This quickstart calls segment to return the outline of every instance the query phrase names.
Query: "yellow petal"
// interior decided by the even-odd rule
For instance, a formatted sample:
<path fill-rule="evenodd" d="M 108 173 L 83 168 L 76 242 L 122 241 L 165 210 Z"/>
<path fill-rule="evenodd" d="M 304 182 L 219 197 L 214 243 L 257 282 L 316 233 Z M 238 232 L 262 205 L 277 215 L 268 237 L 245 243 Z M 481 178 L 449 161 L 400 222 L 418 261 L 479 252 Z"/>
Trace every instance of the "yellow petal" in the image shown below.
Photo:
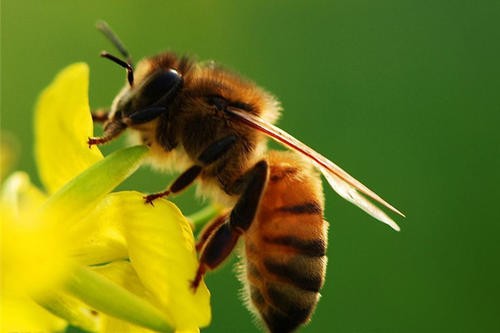
<path fill-rule="evenodd" d="M 121 214 L 117 215 L 118 207 L 109 207 L 109 200 L 104 199 L 80 224 L 80 226 L 74 233 L 84 236 L 75 239 L 71 250 L 73 258 L 83 265 L 100 265 L 115 261 L 128 259 L 128 251 L 125 239 L 120 223 L 118 219 L 121 218 Z"/>
<path fill-rule="evenodd" d="M 154 331 L 134 325 L 122 320 L 109 316 L 103 315 L 103 324 L 102 329 L 99 333 L 114 333 L 118 332 L 123 333 L 156 333 Z"/>
<path fill-rule="evenodd" d="M 129 258 L 128 257 L 128 252 L 123 234 L 113 227 L 111 222 L 109 226 L 101 222 L 107 217 L 111 215 L 106 212 L 98 209 L 99 216 L 99 220 L 89 220 L 97 215 L 93 212 L 85 223 L 85 230 L 92 229 L 91 234 L 85 237 L 76 238 L 70 251 L 73 258 L 81 264 L 86 265 L 96 265 Z"/>
<path fill-rule="evenodd" d="M 207 326 L 211 320 L 210 303 L 210 294 L 203 281 L 195 294 L 190 288 L 190 281 L 194 278 L 198 264 L 196 252 L 194 246 L 194 239 L 190 225 L 175 205 L 165 200 L 156 200 L 153 207 L 145 204 L 141 194 L 133 192 L 118 192 L 107 196 L 108 206 L 116 210 L 116 219 L 123 222 L 123 230 L 127 242 L 131 263 L 142 283 L 149 292 L 148 296 L 154 303 L 158 304 L 175 328 L 181 330 L 195 330 L 199 327 Z"/>
<path fill-rule="evenodd" d="M 1 330 L 6 333 L 21 332 L 59 332 L 63 330 L 66 325 L 64 321 L 56 317 L 38 305 L 27 296 L 22 297 L 7 295 L 3 292 L 1 300 Z"/>
<path fill-rule="evenodd" d="M 1 264 L 4 289 L 35 294 L 41 294 L 63 282 L 68 270 L 67 244 L 63 233 L 52 224 L 37 223 L 37 217 L 28 213 L 17 216 L 12 215 L 9 208 L 5 208 L 0 205 L 2 230 L 1 235 Z"/>
<path fill-rule="evenodd" d="M 45 201 L 44 195 L 35 187 L 31 184 L 28 175 L 18 171 L 7 179 L 2 189 L 2 194 L 0 202 L 1 231 L 1 262 L 3 282 L 2 287 L 14 293 L 42 294 L 62 282 L 67 273 L 68 253 L 68 244 L 64 231 L 57 227 L 50 219 L 46 220 L 40 218 L 36 211 Z"/>
<path fill-rule="evenodd" d="M 83 63 L 76 63 L 65 68 L 57 75 L 55 79 L 43 92 L 39 98 L 35 113 L 35 155 L 40 177 L 44 186 L 51 194 L 71 179 L 102 158 L 102 154 L 95 146 L 90 150 L 86 142 L 88 138 L 93 135 L 93 126 L 89 108 L 88 95 L 89 71 L 88 66 Z"/>
<path fill-rule="evenodd" d="M 4 204 L 12 210 L 13 214 L 18 215 L 24 211 L 35 210 L 41 206 L 46 199 L 46 196 L 37 188 L 31 183 L 29 175 L 27 173 L 18 171 L 14 173 L 6 179 L 2 187 L 1 200 Z"/>

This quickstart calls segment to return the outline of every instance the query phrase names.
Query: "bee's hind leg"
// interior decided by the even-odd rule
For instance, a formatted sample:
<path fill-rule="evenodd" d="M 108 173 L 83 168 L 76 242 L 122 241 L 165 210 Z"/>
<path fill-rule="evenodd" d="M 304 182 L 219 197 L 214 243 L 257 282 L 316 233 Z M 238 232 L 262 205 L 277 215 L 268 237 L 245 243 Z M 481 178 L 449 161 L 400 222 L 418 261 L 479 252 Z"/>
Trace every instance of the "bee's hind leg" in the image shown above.
<path fill-rule="evenodd" d="M 196 245 L 196 250 L 199 254 L 208 240 L 213 234 L 215 230 L 219 228 L 222 224 L 226 222 L 229 216 L 228 212 L 226 212 L 211 220 L 210 222 L 205 225 L 198 235 Z"/>
<path fill-rule="evenodd" d="M 227 258 L 234 248 L 240 236 L 249 228 L 255 217 L 263 193 L 268 179 L 268 163 L 264 160 L 259 162 L 251 169 L 244 174 L 239 181 L 235 183 L 236 189 L 241 192 L 241 196 L 235 206 L 231 211 L 227 220 L 222 221 L 218 220 L 219 225 L 212 228 L 208 227 L 208 232 L 201 236 L 207 239 L 203 241 L 199 262 L 199 266 L 194 279 L 191 283 L 192 290 L 196 290 L 203 276 L 207 271 L 215 269 Z M 216 219 L 214 223 L 218 223 Z M 211 235 L 207 234 L 211 231 Z"/>

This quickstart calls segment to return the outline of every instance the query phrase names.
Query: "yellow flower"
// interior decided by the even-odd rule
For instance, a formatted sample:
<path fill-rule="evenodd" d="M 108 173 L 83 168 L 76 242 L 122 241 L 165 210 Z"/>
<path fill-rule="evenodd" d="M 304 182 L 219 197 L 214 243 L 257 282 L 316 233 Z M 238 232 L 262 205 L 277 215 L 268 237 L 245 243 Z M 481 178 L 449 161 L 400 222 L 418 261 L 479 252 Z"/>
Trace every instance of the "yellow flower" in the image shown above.
<path fill-rule="evenodd" d="M 43 193 L 30 184 L 27 174 L 15 173 L 4 183 L 1 203 L 2 217 L 2 242 L 2 266 L 8 268 L 4 274 L 3 293 L 13 297 L 2 297 L 2 305 L 15 300 L 18 306 L 2 306 L 3 317 L 2 330 L 28 331 L 60 329 L 60 322 L 36 326 L 38 318 L 27 309 L 35 304 L 25 297 L 26 292 L 45 308 L 73 325 L 89 330 L 108 332 L 136 332 L 149 331 L 138 326 L 160 331 L 196 331 L 210 322 L 209 291 L 203 283 L 194 294 L 189 287 L 189 280 L 193 278 L 198 264 L 191 227 L 176 206 L 165 200 L 158 200 L 153 207 L 143 204 L 142 195 L 133 191 L 108 193 L 135 170 L 147 153 L 147 147 L 140 146 L 123 149 L 104 159 L 98 148 L 89 149 L 85 140 L 94 133 L 87 100 L 88 70 L 86 64 L 74 64 L 63 70 L 41 96 L 37 105 L 35 120 L 35 152 L 40 178 L 48 193 Z M 18 318 L 16 323 L 10 318 Z"/>
<path fill-rule="evenodd" d="M 64 241 L 60 232 L 49 222 L 43 225 L 37 222 L 36 215 L 31 209 L 22 209 L 39 207 L 43 201 L 43 194 L 30 184 L 28 176 L 23 173 L 15 173 L 4 184 L 0 203 L 1 221 L 1 255 L 2 279 L 1 326 L 2 332 L 31 331 L 43 330 L 52 331 L 64 328 L 65 323 L 36 304 L 28 295 L 41 295 L 44 291 L 54 287 L 63 282 L 63 277 L 67 275 L 67 259 L 64 254 L 68 248 Z"/>

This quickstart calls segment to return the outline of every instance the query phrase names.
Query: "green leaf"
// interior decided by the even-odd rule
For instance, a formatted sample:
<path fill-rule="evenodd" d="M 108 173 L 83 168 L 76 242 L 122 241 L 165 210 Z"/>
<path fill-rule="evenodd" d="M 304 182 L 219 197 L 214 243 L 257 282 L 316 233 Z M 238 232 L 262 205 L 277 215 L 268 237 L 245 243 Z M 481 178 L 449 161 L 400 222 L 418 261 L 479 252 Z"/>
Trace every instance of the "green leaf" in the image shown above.
<path fill-rule="evenodd" d="M 186 217 L 188 221 L 190 221 L 196 233 L 203 229 L 206 224 L 211 221 L 216 217 L 221 215 L 224 211 L 224 209 L 215 205 L 216 204 L 210 204 L 196 212 Z"/>
<path fill-rule="evenodd" d="M 111 191 L 139 167 L 142 160 L 148 151 L 148 148 L 144 146 L 133 146 L 135 147 L 126 148 L 113 153 L 104 159 L 96 163 L 74 178 L 53 195 L 49 199 L 42 208 L 44 214 L 50 214 L 52 218 L 66 225 L 70 225 L 82 219 L 102 200 L 105 195 Z"/>

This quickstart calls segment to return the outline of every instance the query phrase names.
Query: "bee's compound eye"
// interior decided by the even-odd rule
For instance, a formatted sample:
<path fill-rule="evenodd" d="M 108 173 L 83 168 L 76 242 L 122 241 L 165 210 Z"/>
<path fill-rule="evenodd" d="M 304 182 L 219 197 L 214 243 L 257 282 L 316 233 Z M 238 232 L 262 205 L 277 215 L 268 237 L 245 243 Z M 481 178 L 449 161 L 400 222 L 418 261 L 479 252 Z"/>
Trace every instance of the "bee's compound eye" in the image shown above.
<path fill-rule="evenodd" d="M 160 70 L 152 74 L 151 76 L 140 89 L 140 93 L 141 97 L 146 104 L 155 104 L 167 102 L 173 98 L 182 85 L 183 79 L 181 75 L 174 69 L 169 69 L 167 70 Z"/>

